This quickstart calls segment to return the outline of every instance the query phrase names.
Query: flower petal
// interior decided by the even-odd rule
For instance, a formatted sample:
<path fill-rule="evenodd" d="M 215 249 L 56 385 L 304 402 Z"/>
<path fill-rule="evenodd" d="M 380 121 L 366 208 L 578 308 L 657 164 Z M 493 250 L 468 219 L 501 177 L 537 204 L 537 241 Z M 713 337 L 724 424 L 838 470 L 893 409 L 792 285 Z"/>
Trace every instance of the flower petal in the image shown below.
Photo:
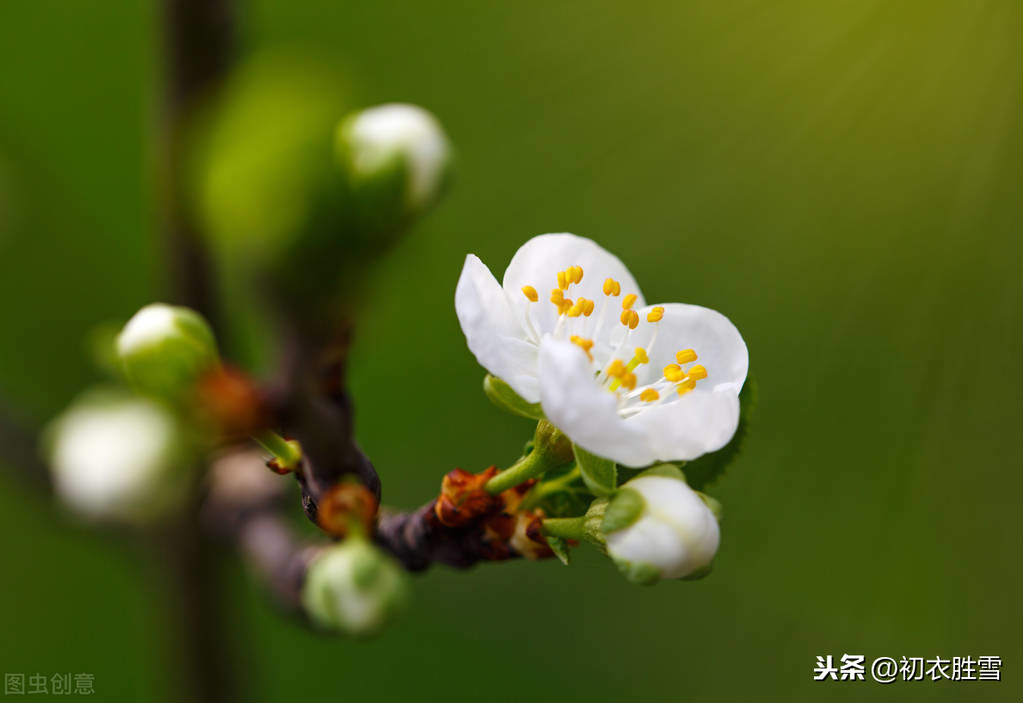
<path fill-rule="evenodd" d="M 630 338 L 630 345 L 645 347 L 649 344 L 655 324 L 658 328 L 655 346 L 649 351 L 650 363 L 641 367 L 637 374 L 640 384 L 649 383 L 659 378 L 664 366 L 675 362 L 675 353 L 682 349 L 694 349 L 698 355 L 698 363 L 706 368 L 708 377 L 697 384 L 697 389 L 711 389 L 739 394 L 748 372 L 748 350 L 740 333 L 729 319 L 717 311 L 697 305 L 668 303 L 660 306 L 664 308 L 663 318 L 658 323 L 647 323 L 646 316 L 653 306 L 640 310 L 641 323 Z"/>
<path fill-rule="evenodd" d="M 692 391 L 680 398 L 644 409 L 629 418 L 627 422 L 645 433 L 655 460 L 666 461 L 692 460 L 706 453 L 718 450 L 725 446 L 735 433 L 739 419 L 739 397 L 730 389 L 719 391 Z"/>
<path fill-rule="evenodd" d="M 655 460 L 644 426 L 625 421 L 618 415 L 616 397 L 598 386 L 594 378 L 594 369 L 584 351 L 575 344 L 545 336 L 541 342 L 539 360 L 540 402 L 547 417 L 575 443 L 592 453 L 628 466 L 644 466 Z"/>
<path fill-rule="evenodd" d="M 540 400 L 537 379 L 537 346 L 528 339 L 525 331 L 513 313 L 503 290 L 487 267 L 474 255 L 468 255 L 457 285 L 455 295 L 456 314 L 470 350 L 485 369 L 506 382 L 528 402 L 536 402 Z"/>
<path fill-rule="evenodd" d="M 618 258 L 591 240 L 568 233 L 537 235 L 518 249 L 504 274 L 503 286 L 518 316 L 524 316 L 528 307 L 534 323 L 541 334 L 553 331 L 558 319 L 556 308 L 549 300 L 550 290 L 557 286 L 557 273 L 573 266 L 582 267 L 584 275 L 581 283 L 571 285 L 565 296 L 576 300 L 580 296 L 593 300 L 597 306 L 594 315 L 605 314 L 604 329 L 610 331 L 621 313 L 620 302 L 629 293 L 637 295 L 635 307 L 645 306 L 644 299 L 637 283 L 626 267 Z M 602 286 L 606 278 L 614 278 L 621 285 L 621 296 L 613 297 L 604 310 Z M 522 286 L 533 286 L 541 298 L 537 304 L 530 304 L 522 293 Z M 591 317 L 595 323 L 598 317 Z"/>
<path fill-rule="evenodd" d="M 626 529 L 606 536 L 608 552 L 614 559 L 621 559 L 634 564 L 647 564 L 656 567 L 662 578 L 676 578 L 676 572 L 680 571 L 679 564 L 685 565 L 687 548 L 680 534 L 672 525 L 647 515 Z"/>

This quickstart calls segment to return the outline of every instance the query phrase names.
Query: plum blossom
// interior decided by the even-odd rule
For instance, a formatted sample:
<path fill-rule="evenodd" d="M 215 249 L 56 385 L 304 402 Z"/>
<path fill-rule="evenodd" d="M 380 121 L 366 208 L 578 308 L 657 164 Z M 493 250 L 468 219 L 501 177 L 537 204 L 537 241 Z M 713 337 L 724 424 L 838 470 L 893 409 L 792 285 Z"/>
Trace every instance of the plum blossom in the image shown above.
<path fill-rule="evenodd" d="M 739 417 L 739 395 L 748 371 L 748 351 L 740 333 L 725 315 L 704 307 L 681 303 L 647 304 L 637 283 L 623 263 L 591 240 L 571 234 L 544 234 L 527 241 L 514 255 L 500 283 L 476 255 L 467 256 L 455 293 L 456 313 L 470 349 L 484 369 L 507 382 L 525 401 L 541 404 L 544 415 L 582 449 L 630 467 L 646 466 L 658 461 L 690 460 L 723 447 L 735 433 Z"/>

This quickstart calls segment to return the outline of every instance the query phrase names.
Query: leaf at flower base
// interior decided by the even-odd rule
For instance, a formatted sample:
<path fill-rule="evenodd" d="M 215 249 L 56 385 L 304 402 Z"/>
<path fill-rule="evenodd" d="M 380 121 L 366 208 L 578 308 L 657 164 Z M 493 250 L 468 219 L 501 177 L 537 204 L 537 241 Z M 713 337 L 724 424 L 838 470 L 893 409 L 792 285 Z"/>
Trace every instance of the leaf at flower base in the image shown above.
<path fill-rule="evenodd" d="M 497 407 L 522 417 L 538 420 L 544 417 L 541 407 L 539 403 L 530 403 L 522 398 L 503 380 L 488 373 L 484 379 L 483 388 L 486 395 Z"/>
<path fill-rule="evenodd" d="M 686 476 L 680 467 L 674 464 L 666 463 L 661 463 L 643 470 L 637 474 L 632 478 L 638 478 L 650 476 L 655 476 L 671 478 L 686 481 Z"/>
<path fill-rule="evenodd" d="M 586 511 L 592 500 L 592 496 L 579 486 L 547 495 L 538 505 L 548 517 L 568 517 L 578 515 Z"/>
<path fill-rule="evenodd" d="M 570 554 L 567 541 L 565 539 L 547 534 L 546 539 L 548 544 L 555 555 L 565 566 L 569 565 L 570 561 Z"/>
<path fill-rule="evenodd" d="M 640 585 L 647 586 L 657 584 L 660 580 L 660 574 L 656 567 L 650 564 L 639 562 L 630 562 L 623 560 L 615 560 L 615 564 L 623 576 L 630 582 L 636 585 Z"/>
<path fill-rule="evenodd" d="M 757 402 L 757 388 L 755 380 L 749 376 L 739 396 L 740 404 L 740 417 L 738 427 L 734 436 L 726 446 L 716 452 L 706 455 L 682 465 L 688 484 L 695 490 L 701 490 L 711 485 L 723 474 L 725 470 L 739 455 L 750 426 L 750 420 Z"/>
<path fill-rule="evenodd" d="M 600 529 L 606 535 L 626 528 L 634 523 L 640 516 L 646 505 L 644 498 L 637 491 L 625 487 L 618 490 L 610 501 L 605 511 Z"/>
<path fill-rule="evenodd" d="M 617 470 L 615 462 L 592 454 L 573 444 L 573 449 L 585 486 L 596 496 L 600 497 L 612 495 L 617 487 Z"/>

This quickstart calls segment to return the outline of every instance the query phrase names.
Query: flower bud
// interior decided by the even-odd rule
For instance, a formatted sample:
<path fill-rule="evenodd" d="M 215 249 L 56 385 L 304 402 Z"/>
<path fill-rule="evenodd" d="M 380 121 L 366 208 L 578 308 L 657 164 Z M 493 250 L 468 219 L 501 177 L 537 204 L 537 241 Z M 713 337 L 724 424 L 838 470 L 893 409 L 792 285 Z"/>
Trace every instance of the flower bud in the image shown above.
<path fill-rule="evenodd" d="M 139 391 L 166 398 L 177 398 L 192 389 L 201 375 L 218 364 L 218 355 L 213 332 L 202 316 L 187 308 L 155 303 L 144 307 L 131 318 L 119 334 L 116 344 L 123 370 L 129 382 Z"/>
<path fill-rule="evenodd" d="M 171 412 L 154 401 L 116 391 L 93 391 L 83 396 L 53 422 L 48 431 L 48 451 L 56 492 L 63 502 L 80 514 L 93 519 L 135 523 L 146 522 L 173 508 L 186 493 L 188 458 L 180 425 Z"/>
<path fill-rule="evenodd" d="M 438 200 L 448 175 L 450 162 L 450 144 L 441 126 L 431 113 L 416 105 L 393 103 L 365 109 L 347 117 L 338 127 L 336 142 L 338 154 L 352 189 L 363 210 L 367 211 L 378 226 L 397 225 L 401 220 L 423 214 Z"/>
<path fill-rule="evenodd" d="M 624 484 L 611 500 L 604 514 L 601 529 L 605 536 L 607 552 L 630 581 L 647 584 L 662 579 L 674 579 L 701 576 L 708 570 L 719 544 L 719 526 L 715 515 L 702 498 L 679 477 L 654 471 L 639 476 Z"/>
<path fill-rule="evenodd" d="M 313 621 L 324 628 L 339 630 L 354 635 L 369 635 L 377 632 L 402 609 L 407 599 L 407 586 L 406 577 L 400 566 L 362 536 L 352 535 L 343 542 L 330 546 L 317 556 L 309 566 L 302 594 L 303 607 Z"/>

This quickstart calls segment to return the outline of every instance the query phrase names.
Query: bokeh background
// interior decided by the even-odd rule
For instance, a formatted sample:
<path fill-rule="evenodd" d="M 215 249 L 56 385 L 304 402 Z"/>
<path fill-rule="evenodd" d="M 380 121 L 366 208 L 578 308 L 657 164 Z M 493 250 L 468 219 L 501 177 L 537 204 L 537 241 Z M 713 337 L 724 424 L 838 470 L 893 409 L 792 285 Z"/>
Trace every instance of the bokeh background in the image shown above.
<path fill-rule="evenodd" d="M 482 373 L 463 344 L 451 301 L 464 253 L 475 252 L 499 272 L 526 237 L 551 230 L 591 236 L 626 260 L 651 300 L 694 301 L 726 312 L 744 332 L 761 398 L 746 452 L 712 492 L 726 505 L 723 545 L 710 579 L 632 588 L 605 560 L 581 548 L 573 565 L 510 563 L 458 573 L 439 568 L 415 579 L 414 605 L 405 618 L 374 642 L 358 643 L 315 635 L 279 614 L 234 556 L 223 559 L 224 605 L 246 691 L 256 700 L 741 700 L 1019 700 L 1021 688 L 1020 540 L 1023 250 L 1023 6 L 1014 0 L 938 1 L 540 1 L 261 0 L 242 3 L 242 48 L 294 45 L 325 51 L 355 87 L 358 105 L 399 99 L 424 104 L 443 120 L 459 151 L 458 177 L 448 199 L 383 262 L 373 281 L 351 368 L 360 440 L 383 477 L 386 503 L 410 508 L 431 497 L 442 473 L 457 465 L 472 470 L 514 459 L 530 427 L 495 410 L 478 390 Z M 96 322 L 125 317 L 163 292 L 166 278 L 155 222 L 153 138 L 159 106 L 158 14 L 150 2 L 11 0 L 0 6 L 0 390 L 28 417 L 49 417 L 96 376 L 83 342 Z M 100 699 L 141 700 L 170 692 L 162 644 L 158 573 L 137 547 L 74 526 L 51 511 L 50 500 L 0 473 L 0 668 L 5 672 L 92 672 Z M 849 653 L 868 657 L 1000 655 L 1005 663 L 1002 683 L 814 683 L 815 655 Z"/>

